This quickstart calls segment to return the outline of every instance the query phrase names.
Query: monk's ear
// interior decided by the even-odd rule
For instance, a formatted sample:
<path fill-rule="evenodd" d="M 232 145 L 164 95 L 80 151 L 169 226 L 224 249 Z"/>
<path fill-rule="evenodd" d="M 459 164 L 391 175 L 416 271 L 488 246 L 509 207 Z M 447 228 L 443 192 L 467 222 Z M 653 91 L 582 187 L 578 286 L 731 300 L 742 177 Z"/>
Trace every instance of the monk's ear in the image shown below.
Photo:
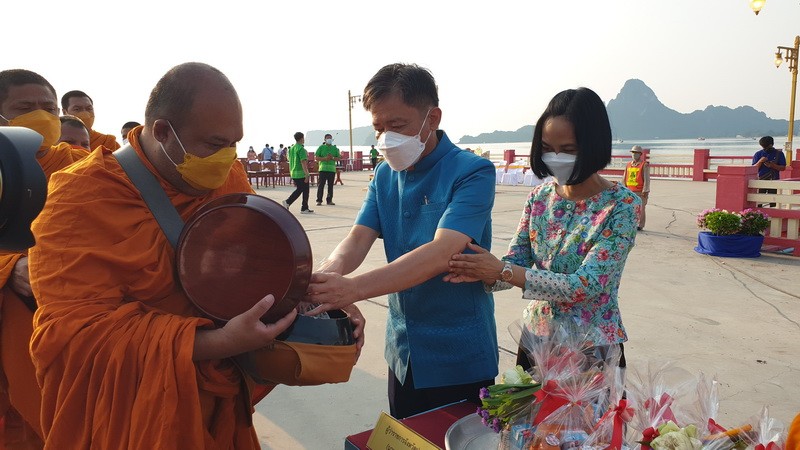
<path fill-rule="evenodd" d="M 164 143 L 167 141 L 170 130 L 170 128 L 167 120 L 163 119 L 158 119 L 153 122 L 152 129 L 152 133 L 154 138 L 159 142 Z"/>

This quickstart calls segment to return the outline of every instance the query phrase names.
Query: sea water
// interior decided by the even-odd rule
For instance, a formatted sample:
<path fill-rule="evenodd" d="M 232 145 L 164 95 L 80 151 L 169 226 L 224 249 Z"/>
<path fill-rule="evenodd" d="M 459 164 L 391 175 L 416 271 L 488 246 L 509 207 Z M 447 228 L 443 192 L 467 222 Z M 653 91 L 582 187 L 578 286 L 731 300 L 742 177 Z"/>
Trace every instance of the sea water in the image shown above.
<path fill-rule="evenodd" d="M 761 149 L 757 138 L 736 137 L 732 138 L 686 139 L 659 139 L 635 141 L 621 141 L 617 140 L 612 143 L 612 155 L 629 155 L 632 146 L 639 145 L 645 149 L 650 149 L 650 162 L 658 164 L 691 164 L 695 149 L 709 149 L 711 156 L 751 156 Z M 510 142 L 508 143 L 457 144 L 462 149 L 468 148 L 478 153 L 489 152 L 491 160 L 503 160 L 505 150 L 511 149 L 515 150 L 516 155 L 522 155 L 526 158 L 530 154 L 531 142 Z M 786 139 L 785 136 L 775 137 L 775 147 L 781 150 Z M 354 146 L 353 151 L 362 151 L 365 157 L 369 155 L 369 146 Z M 800 138 L 794 137 L 794 147 L 800 147 Z M 341 146 L 340 151 L 349 151 L 349 146 Z"/>

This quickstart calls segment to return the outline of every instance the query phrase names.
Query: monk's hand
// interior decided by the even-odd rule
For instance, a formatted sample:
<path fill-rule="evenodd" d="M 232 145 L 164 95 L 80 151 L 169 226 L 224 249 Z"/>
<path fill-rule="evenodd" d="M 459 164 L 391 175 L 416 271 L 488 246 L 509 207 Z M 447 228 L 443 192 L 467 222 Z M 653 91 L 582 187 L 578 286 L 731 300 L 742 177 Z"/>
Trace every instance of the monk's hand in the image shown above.
<path fill-rule="evenodd" d="M 298 312 L 294 309 L 273 324 L 266 324 L 261 321 L 261 317 L 275 304 L 274 295 L 267 295 L 247 311 L 233 318 L 220 330 L 224 335 L 228 343 L 233 344 L 238 351 L 232 354 L 242 353 L 267 346 L 281 333 L 287 329 L 293 322 Z"/>
<path fill-rule="evenodd" d="M 360 357 L 361 351 L 365 341 L 364 335 L 364 331 L 366 320 L 356 305 L 352 304 L 341 309 L 349 314 L 349 319 L 354 329 L 353 332 L 353 336 L 356 340 L 357 351 L 356 360 Z"/>
<path fill-rule="evenodd" d="M 454 283 L 482 281 L 487 284 L 492 284 L 499 278 L 504 264 L 497 258 L 488 251 L 477 245 L 469 243 L 466 248 L 476 253 L 473 254 L 457 253 L 452 256 L 449 262 L 449 273 L 442 280 Z"/>
<path fill-rule="evenodd" d="M 358 288 L 354 280 L 332 272 L 317 272 L 312 274 L 305 300 L 320 305 L 307 313 L 309 315 L 316 315 L 330 310 L 341 309 L 354 303 L 359 300 Z"/>
<path fill-rule="evenodd" d="M 20 295 L 29 297 L 32 296 L 32 291 L 29 277 L 28 260 L 27 256 L 22 256 L 16 263 L 12 271 L 10 279 L 10 286 L 13 291 Z"/>

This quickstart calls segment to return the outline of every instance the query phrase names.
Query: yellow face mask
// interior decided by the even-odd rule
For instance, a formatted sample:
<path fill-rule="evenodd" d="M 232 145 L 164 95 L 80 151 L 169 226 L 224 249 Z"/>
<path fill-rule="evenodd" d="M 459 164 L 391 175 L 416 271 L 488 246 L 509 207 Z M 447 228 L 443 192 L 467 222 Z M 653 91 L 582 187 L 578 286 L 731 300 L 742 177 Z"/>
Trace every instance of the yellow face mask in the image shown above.
<path fill-rule="evenodd" d="M 163 145 L 159 142 L 163 151 L 170 161 L 175 165 L 177 170 L 181 175 L 182 179 L 195 189 L 202 190 L 212 190 L 221 187 L 225 182 L 236 159 L 237 155 L 235 147 L 226 147 L 221 149 L 213 154 L 203 158 L 186 152 L 185 148 L 175 132 L 170 122 L 168 122 L 179 144 L 184 152 L 184 159 L 182 163 L 178 164 L 172 159 L 166 151 Z"/>
<path fill-rule="evenodd" d="M 9 126 L 18 126 L 27 128 L 37 132 L 44 138 L 40 148 L 50 147 L 56 143 L 61 135 L 61 125 L 59 117 L 44 110 L 35 110 L 16 117 L 10 120 L 3 118 L 8 121 Z"/>
<path fill-rule="evenodd" d="M 79 118 L 84 124 L 88 129 L 92 129 L 95 118 L 94 114 L 89 111 L 80 111 L 74 115 Z"/>

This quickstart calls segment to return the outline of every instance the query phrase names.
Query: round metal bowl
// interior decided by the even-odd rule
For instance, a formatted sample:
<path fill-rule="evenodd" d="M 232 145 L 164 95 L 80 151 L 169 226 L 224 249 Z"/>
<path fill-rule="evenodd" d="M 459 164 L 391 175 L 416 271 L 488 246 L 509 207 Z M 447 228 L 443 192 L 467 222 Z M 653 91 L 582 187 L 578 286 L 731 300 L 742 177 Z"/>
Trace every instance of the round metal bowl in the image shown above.
<path fill-rule="evenodd" d="M 305 294 L 310 280 L 313 260 L 310 243 L 301 224 L 289 211 L 275 201 L 253 194 L 230 194 L 213 200 L 200 208 L 187 221 L 179 239 L 176 254 L 176 263 L 179 280 L 184 291 L 193 304 L 211 319 L 226 321 L 246 311 L 268 294 L 275 295 L 275 304 L 261 319 L 268 323 L 275 322 L 295 307 Z"/>

